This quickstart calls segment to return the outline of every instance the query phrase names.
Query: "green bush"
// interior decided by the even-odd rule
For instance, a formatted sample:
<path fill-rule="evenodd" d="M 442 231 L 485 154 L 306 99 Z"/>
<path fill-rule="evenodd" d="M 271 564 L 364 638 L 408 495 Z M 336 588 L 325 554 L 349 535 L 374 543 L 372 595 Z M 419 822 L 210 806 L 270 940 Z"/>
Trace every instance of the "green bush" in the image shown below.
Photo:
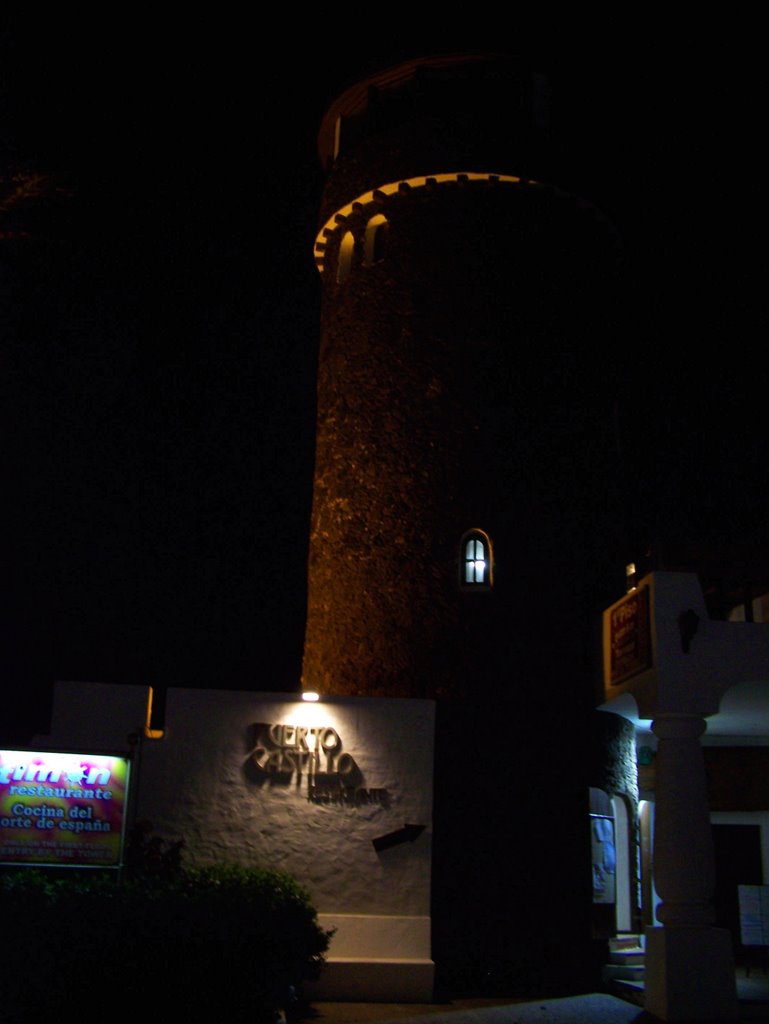
<path fill-rule="evenodd" d="M 103 1021 L 117 1006 L 143 1013 L 154 1008 L 170 1021 L 212 1013 L 229 1021 L 272 1022 L 277 1008 L 285 1006 L 290 990 L 318 974 L 332 934 L 321 929 L 307 892 L 290 877 L 280 872 L 219 865 L 203 869 L 181 870 L 173 876 L 156 873 L 119 881 L 113 876 L 71 871 L 64 878 L 28 869 L 0 874 L 0 914 L 13 935 L 14 959 L 12 979 L 3 986 L 3 1021 L 40 1020 L 45 1012 L 54 1011 L 57 1021 Z"/>

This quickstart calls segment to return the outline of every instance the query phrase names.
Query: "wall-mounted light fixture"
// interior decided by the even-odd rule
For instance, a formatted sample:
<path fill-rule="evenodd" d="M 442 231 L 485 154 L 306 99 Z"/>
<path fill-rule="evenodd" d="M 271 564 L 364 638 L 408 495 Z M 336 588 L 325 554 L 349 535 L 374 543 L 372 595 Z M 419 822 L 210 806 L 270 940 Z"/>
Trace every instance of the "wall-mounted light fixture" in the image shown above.
<path fill-rule="evenodd" d="M 319 701 L 320 697 L 319 693 L 315 691 L 302 691 L 302 700 L 308 702 L 315 702 Z"/>
<path fill-rule="evenodd" d="M 626 565 L 625 573 L 626 575 L 626 593 L 631 593 L 637 589 L 637 582 L 636 567 L 635 563 L 631 562 Z"/>

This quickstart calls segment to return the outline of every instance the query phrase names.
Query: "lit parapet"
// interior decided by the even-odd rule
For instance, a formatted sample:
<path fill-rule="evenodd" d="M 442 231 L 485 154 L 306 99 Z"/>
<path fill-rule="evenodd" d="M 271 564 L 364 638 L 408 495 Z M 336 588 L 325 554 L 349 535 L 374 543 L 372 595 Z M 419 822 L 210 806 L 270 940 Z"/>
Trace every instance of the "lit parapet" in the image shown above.
<path fill-rule="evenodd" d="M 43 208 L 49 211 L 62 206 L 64 202 L 73 198 L 73 193 L 68 187 L 43 173 L 20 169 L 4 173 L 0 172 L 0 239 L 4 240 L 28 238 L 37 232 L 38 227 L 33 231 L 29 229 L 29 211 Z M 38 215 L 34 214 L 32 220 L 38 226 Z"/>
<path fill-rule="evenodd" d="M 29 173 L 18 172 L 6 177 L 0 175 L 0 212 L 5 212 L 26 201 L 43 197 L 50 193 L 53 185 L 45 175 L 34 172 Z"/>
<path fill-rule="evenodd" d="M 536 187 L 542 185 L 539 182 L 521 178 L 517 176 L 475 172 L 453 172 L 420 176 L 396 181 L 381 185 L 359 196 L 332 214 L 321 228 L 316 238 L 314 250 L 316 264 L 319 271 L 323 273 L 325 253 L 328 240 L 351 215 L 362 210 L 369 204 L 378 202 L 394 194 L 401 194 L 416 189 L 452 182 L 461 182 L 482 181 L 494 183 L 515 184 L 523 184 Z"/>

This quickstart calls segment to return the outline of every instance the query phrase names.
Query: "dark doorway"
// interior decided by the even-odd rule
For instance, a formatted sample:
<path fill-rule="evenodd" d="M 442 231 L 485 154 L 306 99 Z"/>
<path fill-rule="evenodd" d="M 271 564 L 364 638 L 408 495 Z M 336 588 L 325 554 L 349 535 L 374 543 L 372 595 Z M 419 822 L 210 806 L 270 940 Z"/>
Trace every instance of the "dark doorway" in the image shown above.
<path fill-rule="evenodd" d="M 746 950 L 741 944 L 738 893 L 737 887 L 741 884 L 763 885 L 760 834 L 760 827 L 756 825 L 733 825 L 717 824 L 712 826 L 716 871 L 716 883 L 714 897 L 717 926 L 731 930 L 735 955 L 743 959 Z"/>

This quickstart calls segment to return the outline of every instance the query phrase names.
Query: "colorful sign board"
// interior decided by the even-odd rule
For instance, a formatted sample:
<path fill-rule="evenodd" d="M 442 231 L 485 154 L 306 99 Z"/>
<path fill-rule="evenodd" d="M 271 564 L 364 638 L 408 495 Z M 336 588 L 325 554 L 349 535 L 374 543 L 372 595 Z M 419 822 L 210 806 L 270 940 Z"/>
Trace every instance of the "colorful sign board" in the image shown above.
<path fill-rule="evenodd" d="M 107 867 L 117 867 L 120 863 L 126 811 L 129 774 L 129 762 L 126 758 L 109 755 L 20 750 L 0 750 L 0 863 L 7 864 Z"/>

